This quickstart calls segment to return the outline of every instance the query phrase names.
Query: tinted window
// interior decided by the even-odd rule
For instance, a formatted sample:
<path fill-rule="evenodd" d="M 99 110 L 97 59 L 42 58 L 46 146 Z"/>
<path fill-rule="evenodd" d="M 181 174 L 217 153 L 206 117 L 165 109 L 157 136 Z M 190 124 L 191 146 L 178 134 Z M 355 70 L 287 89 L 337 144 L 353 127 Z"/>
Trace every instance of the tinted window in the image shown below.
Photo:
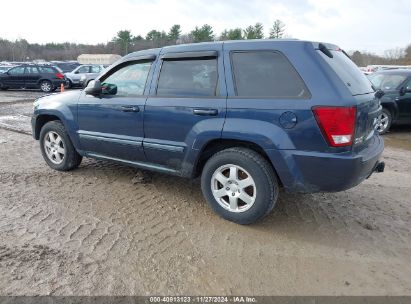
<path fill-rule="evenodd" d="M 106 77 L 102 79 L 103 94 L 107 95 L 126 96 L 139 96 L 144 94 L 144 90 L 146 82 L 150 69 L 152 62 L 140 62 L 126 65 L 127 66 L 122 66 L 111 73 Z"/>
<path fill-rule="evenodd" d="M 353 95 L 366 94 L 374 91 L 369 80 L 366 77 L 350 58 L 341 51 L 330 50 L 334 58 L 330 58 L 321 51 L 318 50 L 318 52 L 321 56 L 330 66 L 344 83 Z"/>
<path fill-rule="evenodd" d="M 44 67 L 38 67 L 38 68 L 41 74 L 42 73 L 48 73 L 50 74 L 55 73 L 54 69 L 52 67 L 48 67 L 42 66 Z"/>
<path fill-rule="evenodd" d="M 393 74 L 386 74 L 380 73 L 382 74 L 375 73 L 377 74 L 370 75 L 369 78 L 375 89 L 388 90 L 394 90 L 401 84 L 405 81 L 406 77 L 405 75 Z"/>
<path fill-rule="evenodd" d="M 39 73 L 37 67 L 26 67 L 26 69 L 25 73 L 30 74 L 37 74 Z"/>
<path fill-rule="evenodd" d="M 164 60 L 162 66 L 157 91 L 157 95 L 176 96 L 215 96 L 217 89 L 217 81 L 218 77 L 217 72 L 217 58 L 211 58 L 209 59 L 170 60 Z"/>
<path fill-rule="evenodd" d="M 310 95 L 305 85 L 302 80 L 288 60 L 281 54 L 277 52 L 265 51 L 259 51 L 257 52 L 236 52 L 232 54 L 233 71 L 236 90 L 236 95 L 246 97 L 265 97 L 288 98 L 308 98 Z"/>
<path fill-rule="evenodd" d="M 100 66 L 92 66 L 91 69 L 91 73 L 100 73 L 101 69 Z"/>
<path fill-rule="evenodd" d="M 15 68 L 14 68 L 10 70 L 9 69 L 9 74 L 14 75 L 23 74 L 25 69 L 25 67 L 17 67 Z"/>

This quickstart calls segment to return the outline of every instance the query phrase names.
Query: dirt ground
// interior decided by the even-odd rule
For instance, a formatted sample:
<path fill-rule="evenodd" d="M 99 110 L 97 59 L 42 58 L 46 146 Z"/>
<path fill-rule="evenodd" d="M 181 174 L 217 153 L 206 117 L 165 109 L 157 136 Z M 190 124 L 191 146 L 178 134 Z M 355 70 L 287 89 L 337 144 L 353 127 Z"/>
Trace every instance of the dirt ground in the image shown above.
<path fill-rule="evenodd" d="M 27 135 L 0 128 L 0 295 L 198 295 L 411 295 L 411 128 L 397 128 L 386 136 L 386 147 L 383 158 L 386 163 L 386 173 L 374 175 L 356 188 L 341 193 L 304 195 L 282 193 L 275 209 L 267 218 L 255 225 L 241 226 L 222 220 L 210 210 L 201 194 L 199 182 L 156 174 L 144 183 L 140 182 L 141 172 L 135 169 L 106 162 L 84 159 L 79 169 L 66 173 L 57 172 L 47 167 L 40 154 L 38 143 Z M 13 105 L 0 105 L 0 116 L 25 115 L 31 108 L 30 102 Z"/>

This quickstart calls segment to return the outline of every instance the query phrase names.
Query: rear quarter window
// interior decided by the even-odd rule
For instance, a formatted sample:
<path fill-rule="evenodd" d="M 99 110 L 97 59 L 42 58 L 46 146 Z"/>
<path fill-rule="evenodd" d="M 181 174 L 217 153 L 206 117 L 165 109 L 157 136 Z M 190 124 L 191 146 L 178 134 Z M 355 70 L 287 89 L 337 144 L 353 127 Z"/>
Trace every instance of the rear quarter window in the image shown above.
<path fill-rule="evenodd" d="M 258 97 L 281 98 L 305 99 L 310 98 L 310 93 L 302 79 L 292 65 L 282 53 L 274 51 L 251 51 L 243 52 L 237 51 L 231 53 L 231 58 L 236 95 L 242 97 Z"/>
<path fill-rule="evenodd" d="M 40 73 L 46 73 L 51 74 L 55 73 L 55 70 L 51 67 L 38 67 Z"/>
<path fill-rule="evenodd" d="M 374 91 L 372 87 L 371 83 L 363 73 L 350 58 L 341 51 L 331 50 L 330 51 L 333 56 L 332 58 L 329 57 L 321 51 L 317 50 L 320 55 L 334 71 L 340 79 L 344 82 L 345 86 L 349 89 L 352 95 L 357 95 L 366 94 Z"/>

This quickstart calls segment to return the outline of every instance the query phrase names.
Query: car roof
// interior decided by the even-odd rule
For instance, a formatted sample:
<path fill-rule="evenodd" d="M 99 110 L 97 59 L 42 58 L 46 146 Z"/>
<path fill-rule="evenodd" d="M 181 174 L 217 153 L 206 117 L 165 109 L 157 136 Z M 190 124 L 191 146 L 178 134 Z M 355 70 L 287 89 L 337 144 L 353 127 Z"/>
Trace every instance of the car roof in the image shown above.
<path fill-rule="evenodd" d="M 163 50 L 168 52 L 174 50 L 174 49 L 179 52 L 183 50 L 188 52 L 198 50 L 202 45 L 206 50 L 207 46 L 213 46 L 225 44 L 242 44 L 245 46 L 254 46 L 268 44 L 272 44 L 280 46 L 288 45 L 293 46 L 301 45 L 309 43 L 313 45 L 314 48 L 318 48 L 320 44 L 324 45 L 329 49 L 333 50 L 337 50 L 341 49 L 338 46 L 328 43 L 309 41 L 305 40 L 291 39 L 251 39 L 247 40 L 230 40 L 224 41 L 206 42 L 185 44 L 181 44 L 169 46 L 165 46 L 162 48 L 156 48 L 139 51 L 131 53 L 125 56 L 124 59 L 130 59 L 134 57 L 138 57 L 143 55 L 158 54 Z"/>

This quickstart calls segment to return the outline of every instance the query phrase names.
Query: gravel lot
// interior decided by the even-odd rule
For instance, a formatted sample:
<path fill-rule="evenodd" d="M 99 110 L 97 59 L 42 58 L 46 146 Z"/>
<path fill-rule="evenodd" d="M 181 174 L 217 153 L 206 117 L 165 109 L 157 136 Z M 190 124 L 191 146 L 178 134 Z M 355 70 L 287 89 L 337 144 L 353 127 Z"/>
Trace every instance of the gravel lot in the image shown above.
<path fill-rule="evenodd" d="M 153 294 L 254 295 L 411 295 L 411 157 L 411 127 L 396 128 L 385 137 L 387 147 L 384 153 L 386 173 L 376 174 L 356 188 L 341 193 L 302 195 L 282 193 L 275 209 L 265 220 L 253 226 L 240 226 L 220 219 L 208 207 L 201 194 L 199 182 L 156 174 L 145 176 L 139 170 L 105 162 L 85 159 L 79 169 L 66 173 L 56 172 L 47 167 L 41 156 L 37 142 L 27 135 L 4 129 L 8 128 L 26 132 L 31 103 L 18 101 L 35 98 L 36 92 L 0 93 L 0 150 L 0 295 L 149 295 Z M 20 117 L 21 122 L 15 123 L 11 117 Z M 17 94 L 12 99 L 9 94 Z"/>

